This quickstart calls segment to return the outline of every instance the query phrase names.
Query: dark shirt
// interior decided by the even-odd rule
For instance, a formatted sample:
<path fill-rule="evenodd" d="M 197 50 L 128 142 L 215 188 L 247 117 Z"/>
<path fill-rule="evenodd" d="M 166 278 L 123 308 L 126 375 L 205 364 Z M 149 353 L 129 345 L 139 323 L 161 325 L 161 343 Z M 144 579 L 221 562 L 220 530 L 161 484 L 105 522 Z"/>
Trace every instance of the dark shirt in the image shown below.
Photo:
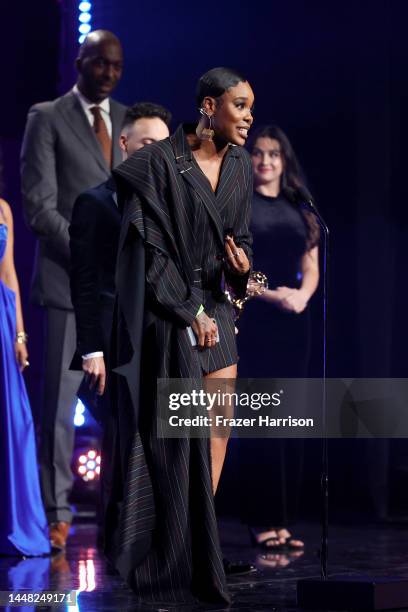
<path fill-rule="evenodd" d="M 253 235 L 253 248 L 254 270 L 264 272 L 268 278 L 269 288 L 273 289 L 279 286 L 299 287 L 301 283 L 301 262 L 307 248 L 307 228 L 301 211 L 281 194 L 276 197 L 266 196 L 254 192 L 252 211 L 251 228 Z"/>
<path fill-rule="evenodd" d="M 77 328 L 77 354 L 82 355 L 99 351 L 108 352 L 109 334 L 115 294 L 115 270 L 120 230 L 121 217 L 114 198 L 115 183 L 111 179 L 106 182 L 81 194 L 75 202 L 70 229 L 71 265 L 71 294 L 75 312 Z"/>

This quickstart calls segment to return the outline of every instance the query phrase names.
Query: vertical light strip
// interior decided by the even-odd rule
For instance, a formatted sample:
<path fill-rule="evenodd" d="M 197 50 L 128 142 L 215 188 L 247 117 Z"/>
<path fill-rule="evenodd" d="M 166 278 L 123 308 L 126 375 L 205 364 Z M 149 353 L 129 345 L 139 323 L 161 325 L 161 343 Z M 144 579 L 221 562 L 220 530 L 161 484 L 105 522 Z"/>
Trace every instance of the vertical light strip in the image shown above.
<path fill-rule="evenodd" d="M 81 43 L 83 42 L 87 34 L 91 31 L 92 27 L 91 24 L 92 16 L 91 12 L 92 6 L 91 2 L 87 1 L 81 1 L 78 6 L 78 12 L 79 10 L 78 18 L 79 24 L 78 28 L 79 34 L 78 42 Z"/>

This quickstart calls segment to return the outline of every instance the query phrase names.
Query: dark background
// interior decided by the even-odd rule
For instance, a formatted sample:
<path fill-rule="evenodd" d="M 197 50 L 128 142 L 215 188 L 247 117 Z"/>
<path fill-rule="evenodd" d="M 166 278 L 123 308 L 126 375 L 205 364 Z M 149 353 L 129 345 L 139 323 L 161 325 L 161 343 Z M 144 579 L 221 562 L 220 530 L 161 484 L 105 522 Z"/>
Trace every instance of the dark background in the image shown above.
<path fill-rule="evenodd" d="M 209 68 L 219 65 L 235 66 L 246 75 L 255 92 L 255 123 L 276 122 L 287 132 L 304 167 L 313 194 L 331 230 L 329 349 L 329 372 L 331 376 L 407 376 L 407 206 L 405 143 L 407 139 L 408 52 L 405 33 L 408 10 L 404 1 L 352 1 L 220 2 L 204 8 L 203 3 L 94 0 L 92 28 L 109 28 L 121 38 L 125 55 L 125 74 L 114 97 L 127 104 L 139 100 L 159 101 L 172 111 L 175 123 L 196 118 L 194 91 L 197 78 Z M 0 101 L 0 135 L 3 152 L 5 196 L 13 207 L 16 229 L 16 263 L 21 284 L 27 329 L 30 335 L 30 371 L 27 378 L 35 415 L 39 405 L 39 345 L 41 341 L 41 315 L 28 301 L 34 246 L 33 237 L 22 221 L 18 173 L 18 157 L 26 114 L 30 105 L 63 94 L 74 82 L 73 62 L 77 48 L 77 2 L 49 0 L 34 3 L 25 1 L 2 7 L 0 14 L 0 49 L 2 83 Z M 379 441 L 370 445 L 346 441 L 333 443 L 331 457 L 334 506 L 350 508 L 352 494 L 355 498 L 353 507 L 374 515 L 373 488 L 361 485 L 371 479 L 375 488 L 386 474 L 392 482 L 397 474 L 399 484 L 390 505 L 403 514 L 408 504 L 401 491 L 406 490 L 405 469 L 405 444 L 392 445 Z M 321 373 L 321 292 L 313 301 L 314 341 L 311 374 Z"/>

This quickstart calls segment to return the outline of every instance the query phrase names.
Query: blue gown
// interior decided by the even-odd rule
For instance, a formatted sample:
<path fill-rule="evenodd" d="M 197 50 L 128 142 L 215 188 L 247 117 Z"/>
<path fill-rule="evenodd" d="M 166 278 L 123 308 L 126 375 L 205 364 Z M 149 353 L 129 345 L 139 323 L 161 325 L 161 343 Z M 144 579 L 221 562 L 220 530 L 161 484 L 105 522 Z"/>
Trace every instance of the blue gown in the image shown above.
<path fill-rule="evenodd" d="M 14 342 L 16 331 L 16 308 L 15 293 L 0 280 L 0 488 L 2 497 L 0 505 L 0 554 L 32 556 L 50 553 L 47 523 L 40 493 L 34 428 L 31 410 L 24 382 L 15 357 Z M 0 261 L 4 257 L 7 241 L 7 226 L 0 223 Z"/>

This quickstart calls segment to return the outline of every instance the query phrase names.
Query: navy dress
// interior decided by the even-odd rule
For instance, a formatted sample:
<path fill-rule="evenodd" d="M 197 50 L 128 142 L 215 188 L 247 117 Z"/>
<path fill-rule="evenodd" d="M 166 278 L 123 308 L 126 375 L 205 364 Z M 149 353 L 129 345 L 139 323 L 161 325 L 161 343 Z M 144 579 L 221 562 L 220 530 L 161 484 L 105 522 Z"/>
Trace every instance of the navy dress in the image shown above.
<path fill-rule="evenodd" d="M 240 474 L 244 481 L 245 495 L 241 501 L 242 519 L 252 525 L 261 527 L 287 525 L 296 519 L 300 495 L 303 458 L 303 442 L 299 440 L 260 439 L 256 440 L 240 439 L 239 444 Z M 280 310 L 272 304 L 259 299 L 250 299 L 238 324 L 239 332 L 237 337 L 239 354 L 238 375 L 243 378 L 306 378 L 309 355 L 310 331 L 308 307 L 300 314 Z M 299 288 L 302 282 L 301 261 L 307 249 L 308 230 L 301 211 L 283 196 L 267 197 L 254 192 L 251 225 L 253 236 L 254 270 L 267 274 L 269 290 L 281 286 Z"/>
<path fill-rule="evenodd" d="M 309 314 L 308 309 L 299 314 L 280 310 L 272 304 L 259 299 L 251 299 L 246 305 L 242 317 L 239 322 L 239 333 L 237 337 L 240 357 L 239 366 L 239 376 L 244 377 L 272 378 L 277 377 L 306 377 L 310 337 Z M 274 289 L 280 286 L 299 288 L 302 282 L 301 269 L 301 262 L 306 250 L 308 231 L 301 211 L 280 194 L 277 198 L 260 195 L 255 191 L 253 202 L 251 225 L 253 236 L 253 269 L 267 274 L 269 289 Z"/>
<path fill-rule="evenodd" d="M 0 280 L 0 476 L 2 499 L 0 506 L 0 554 L 32 556 L 50 553 L 47 523 L 41 499 L 38 472 L 34 428 L 31 410 L 26 391 L 25 384 L 15 357 L 14 344 L 16 333 L 16 308 L 15 293 Z M 7 242 L 7 226 L 0 223 L 0 262 L 4 256 Z"/>

